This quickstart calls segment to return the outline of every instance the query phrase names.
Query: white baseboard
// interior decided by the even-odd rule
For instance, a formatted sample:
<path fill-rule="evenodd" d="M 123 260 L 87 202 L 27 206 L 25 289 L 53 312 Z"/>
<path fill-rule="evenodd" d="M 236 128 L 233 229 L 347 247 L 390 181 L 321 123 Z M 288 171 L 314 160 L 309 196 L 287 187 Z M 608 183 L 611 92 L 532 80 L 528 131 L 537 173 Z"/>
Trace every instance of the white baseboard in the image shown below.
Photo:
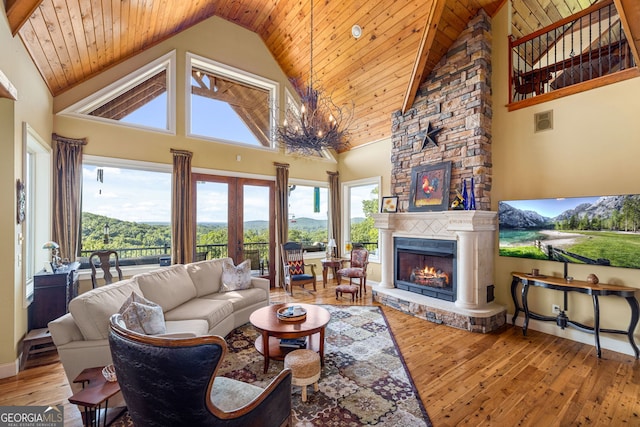
<path fill-rule="evenodd" d="M 0 365 L 0 379 L 15 376 L 19 371 L 19 359 L 17 359 L 13 362 Z"/>
<path fill-rule="evenodd" d="M 595 335 L 591 334 L 569 327 L 562 329 L 553 322 L 549 322 L 530 319 L 528 329 L 537 331 L 593 346 L 593 351 L 595 355 Z M 600 333 L 600 344 L 604 354 L 604 350 L 609 350 L 635 357 L 634 351 L 630 344 L 626 335 L 622 335 L 606 333 Z M 524 321 L 524 317 L 521 313 L 516 320 L 516 325 L 522 327 Z M 510 325 L 514 313 L 507 313 L 507 321 Z"/>

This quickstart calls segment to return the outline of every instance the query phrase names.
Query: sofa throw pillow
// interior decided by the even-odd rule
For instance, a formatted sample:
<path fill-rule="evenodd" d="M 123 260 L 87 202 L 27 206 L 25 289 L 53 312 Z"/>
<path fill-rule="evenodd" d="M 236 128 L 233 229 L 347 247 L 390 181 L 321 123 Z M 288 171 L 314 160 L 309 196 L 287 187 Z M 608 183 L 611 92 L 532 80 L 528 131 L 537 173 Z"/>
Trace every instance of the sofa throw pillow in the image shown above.
<path fill-rule="evenodd" d="M 231 260 L 226 260 L 223 262 L 222 281 L 222 286 L 221 291 L 224 292 L 247 289 L 251 287 L 251 277 L 250 260 L 245 260 L 236 267 Z"/>
<path fill-rule="evenodd" d="M 146 299 L 134 292 L 124 303 L 118 312 L 121 314 L 127 328 L 135 332 L 149 335 L 166 334 L 166 327 L 162 307 L 155 303 Z"/>
<path fill-rule="evenodd" d="M 290 270 L 290 274 L 293 275 L 298 275 L 305 274 L 303 260 L 297 260 L 295 261 L 290 261 L 288 262 Z"/>

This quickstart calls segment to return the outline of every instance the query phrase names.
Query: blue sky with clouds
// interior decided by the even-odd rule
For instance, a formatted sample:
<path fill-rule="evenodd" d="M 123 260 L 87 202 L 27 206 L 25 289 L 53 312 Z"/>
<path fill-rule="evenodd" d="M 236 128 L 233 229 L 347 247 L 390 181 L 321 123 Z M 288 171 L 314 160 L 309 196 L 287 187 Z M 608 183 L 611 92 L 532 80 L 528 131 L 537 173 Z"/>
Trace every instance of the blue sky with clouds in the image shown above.
<path fill-rule="evenodd" d="M 552 218 L 557 216 L 563 212 L 574 208 L 580 204 L 585 203 L 594 204 L 600 197 L 577 197 L 575 198 L 540 199 L 528 200 L 501 201 L 513 207 L 523 211 L 527 210 L 534 211 L 543 216 Z"/>
<path fill-rule="evenodd" d="M 109 167 L 103 167 L 103 183 L 97 180 L 97 166 L 86 164 L 83 167 L 83 211 L 127 221 L 142 222 L 170 222 L 171 190 L 171 173 L 142 171 Z M 226 222 L 227 204 L 226 185 L 210 182 L 198 185 L 198 222 Z M 328 206 L 327 189 L 321 189 L 320 213 L 313 213 L 313 189 L 309 187 L 298 185 L 291 195 L 289 213 L 297 218 L 326 219 Z M 244 217 L 245 221 L 258 220 L 268 220 L 268 188 L 256 186 L 246 186 L 244 196 L 245 206 Z M 352 189 L 352 217 L 363 217 L 362 201 L 371 198 L 371 185 Z"/>

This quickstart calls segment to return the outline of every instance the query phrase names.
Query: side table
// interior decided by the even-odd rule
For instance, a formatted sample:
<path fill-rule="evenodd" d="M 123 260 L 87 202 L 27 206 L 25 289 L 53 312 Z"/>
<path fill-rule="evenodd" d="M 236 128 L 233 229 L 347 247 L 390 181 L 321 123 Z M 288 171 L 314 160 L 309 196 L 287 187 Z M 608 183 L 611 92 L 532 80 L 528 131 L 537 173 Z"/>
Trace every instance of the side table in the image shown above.
<path fill-rule="evenodd" d="M 115 408 L 110 411 L 108 409 L 108 400 L 120 391 L 119 382 L 107 382 L 102 373 L 103 367 L 94 367 L 85 369 L 74 379 L 73 383 L 81 383 L 83 388 L 68 399 L 70 403 L 85 407 L 84 408 L 83 418 L 85 426 L 100 426 L 102 418 L 102 426 L 107 426 L 125 410 L 125 408 Z"/>
<path fill-rule="evenodd" d="M 334 279 L 337 278 L 337 273 L 338 269 L 342 267 L 343 260 L 339 258 L 332 258 L 330 259 L 326 258 L 321 260 L 322 267 L 323 283 L 323 287 L 326 288 L 327 282 L 328 269 L 332 267 L 334 276 L 333 274 Z"/>

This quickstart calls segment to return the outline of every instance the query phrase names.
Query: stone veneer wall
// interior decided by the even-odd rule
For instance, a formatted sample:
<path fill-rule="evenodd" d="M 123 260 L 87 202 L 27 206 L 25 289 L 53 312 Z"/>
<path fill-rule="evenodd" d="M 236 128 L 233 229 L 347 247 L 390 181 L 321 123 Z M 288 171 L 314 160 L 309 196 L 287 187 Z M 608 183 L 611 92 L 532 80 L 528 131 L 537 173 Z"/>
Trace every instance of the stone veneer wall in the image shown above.
<path fill-rule="evenodd" d="M 406 313 L 437 324 L 442 324 L 471 332 L 480 333 L 489 333 L 497 330 L 506 324 L 506 310 L 502 310 L 498 313 L 485 317 L 459 313 L 453 311 L 431 306 L 385 294 L 374 289 L 373 294 L 374 301 Z"/>
<path fill-rule="evenodd" d="M 455 189 L 462 191 L 462 179 L 467 179 L 467 190 L 469 191 L 470 178 L 474 176 L 475 184 L 476 208 L 480 210 L 490 210 L 491 175 L 492 171 L 491 150 L 491 23 L 488 15 L 482 9 L 469 23 L 467 27 L 419 89 L 412 108 L 403 115 L 398 111 L 392 118 L 391 194 L 399 196 L 399 211 L 408 211 L 412 168 L 416 166 L 434 164 L 446 161 L 452 161 L 450 191 L 450 202 L 455 196 Z M 432 144 L 422 150 L 422 142 L 429 123 L 435 128 L 443 128 L 436 136 L 437 147 Z"/>

